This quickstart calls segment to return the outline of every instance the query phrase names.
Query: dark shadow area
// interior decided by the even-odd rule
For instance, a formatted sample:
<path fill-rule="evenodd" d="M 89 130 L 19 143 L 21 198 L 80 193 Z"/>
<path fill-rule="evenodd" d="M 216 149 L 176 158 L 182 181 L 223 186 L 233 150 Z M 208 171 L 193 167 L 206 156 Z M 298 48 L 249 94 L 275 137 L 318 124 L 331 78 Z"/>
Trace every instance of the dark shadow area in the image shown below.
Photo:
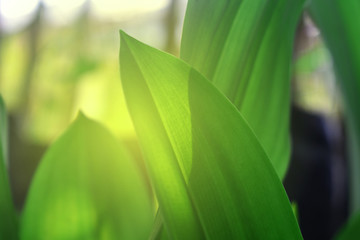
<path fill-rule="evenodd" d="M 348 215 L 348 185 L 344 139 L 344 132 L 340 130 L 340 134 L 334 134 L 333 130 L 327 122 L 327 119 L 319 114 L 310 113 L 298 107 L 293 105 L 291 113 L 292 152 L 291 161 L 284 185 L 291 201 L 297 203 L 298 209 L 299 223 L 304 239 L 331 239 L 334 235 L 345 222 Z"/>

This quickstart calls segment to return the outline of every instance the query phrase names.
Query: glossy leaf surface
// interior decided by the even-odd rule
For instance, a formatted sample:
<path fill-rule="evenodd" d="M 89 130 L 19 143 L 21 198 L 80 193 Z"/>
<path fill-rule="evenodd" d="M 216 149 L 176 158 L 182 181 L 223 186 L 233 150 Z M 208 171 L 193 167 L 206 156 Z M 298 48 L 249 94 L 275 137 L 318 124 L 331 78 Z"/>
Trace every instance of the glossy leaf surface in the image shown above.
<path fill-rule="evenodd" d="M 101 125 L 79 114 L 78 118 L 60 138 L 53 143 L 43 158 L 33 180 L 27 200 L 22 221 L 21 239 L 133 239 L 146 239 L 149 234 L 153 219 L 153 212 L 145 185 L 134 162 L 122 149 L 117 140 Z"/>
<path fill-rule="evenodd" d="M 181 60 L 143 44 L 121 32 L 120 64 L 123 87 L 128 106 L 144 155 L 147 166 L 160 206 L 165 228 L 171 239 L 302 239 L 288 199 L 280 181 L 269 160 L 254 134 L 237 110 L 214 86 L 195 70 Z"/>
<path fill-rule="evenodd" d="M 189 0 L 184 26 L 181 48 L 181 57 L 210 80 L 235 104 L 254 131 L 268 154 L 280 178 L 284 177 L 288 165 L 290 152 L 289 129 L 290 89 L 290 67 L 294 37 L 298 19 L 302 9 L 303 0 L 290 1 L 286 0 L 244 0 L 240 1 L 236 0 L 219 1 L 213 0 Z"/>

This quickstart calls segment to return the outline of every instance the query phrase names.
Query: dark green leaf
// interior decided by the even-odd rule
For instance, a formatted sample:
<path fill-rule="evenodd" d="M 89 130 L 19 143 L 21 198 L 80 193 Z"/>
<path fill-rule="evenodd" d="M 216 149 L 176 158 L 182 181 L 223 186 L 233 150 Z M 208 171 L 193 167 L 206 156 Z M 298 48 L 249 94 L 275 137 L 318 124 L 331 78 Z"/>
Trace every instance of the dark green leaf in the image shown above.
<path fill-rule="evenodd" d="M 350 220 L 340 232 L 337 236 L 336 239 L 339 240 L 351 240 L 360 239 L 360 214 L 358 214 L 353 217 Z"/>
<path fill-rule="evenodd" d="M 360 110 L 359 106 L 360 100 L 360 35 L 359 27 L 360 19 L 360 1 L 356 0 L 312 0 L 310 6 L 311 15 L 320 29 L 326 43 L 333 57 L 334 65 L 338 79 L 342 89 L 346 113 L 351 156 L 350 167 L 351 174 L 350 179 L 351 208 L 352 212 L 360 211 L 360 119 Z"/>
<path fill-rule="evenodd" d="M 17 218 L 16 214 L 12 200 L 11 191 L 9 183 L 7 168 L 7 118 L 5 106 L 4 101 L 0 95 L 0 156 L 0 239 L 8 239 L 6 240 L 18 239 L 17 232 Z"/>

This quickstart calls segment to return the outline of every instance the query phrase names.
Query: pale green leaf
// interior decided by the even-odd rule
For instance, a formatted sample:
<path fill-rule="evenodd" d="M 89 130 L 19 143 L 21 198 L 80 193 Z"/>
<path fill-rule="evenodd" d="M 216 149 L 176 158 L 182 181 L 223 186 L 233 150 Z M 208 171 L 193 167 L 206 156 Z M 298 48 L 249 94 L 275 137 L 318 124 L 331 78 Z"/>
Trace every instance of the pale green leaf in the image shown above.
<path fill-rule="evenodd" d="M 236 108 L 206 79 L 183 61 L 141 43 L 121 32 L 120 68 L 125 97 L 144 154 L 145 160 L 160 206 L 165 228 L 170 239 L 301 239 L 300 231 L 283 187 L 269 160 L 256 137 Z"/>
<path fill-rule="evenodd" d="M 18 239 L 17 232 L 17 218 L 12 199 L 8 176 L 7 161 L 6 162 L 7 156 L 7 118 L 5 106 L 4 101 L 0 95 L 0 239 L 7 239 L 9 240 Z"/>
<path fill-rule="evenodd" d="M 79 114 L 78 118 L 60 138 L 53 143 L 43 158 L 37 170 L 28 195 L 22 220 L 21 239 L 42 239 L 46 240 L 53 239 L 146 239 L 150 232 L 153 219 L 153 211 L 145 184 L 134 161 L 125 153 L 120 144 L 106 129 L 99 124 Z"/>
<path fill-rule="evenodd" d="M 290 151 L 289 131 L 290 89 L 290 68 L 295 31 L 304 0 L 289 1 L 285 0 L 236 0 L 219 1 L 215 0 L 189 0 L 183 31 L 181 49 L 181 57 L 210 80 L 233 102 L 243 115 L 258 137 L 270 158 L 280 178 L 284 177 L 288 166 Z"/>

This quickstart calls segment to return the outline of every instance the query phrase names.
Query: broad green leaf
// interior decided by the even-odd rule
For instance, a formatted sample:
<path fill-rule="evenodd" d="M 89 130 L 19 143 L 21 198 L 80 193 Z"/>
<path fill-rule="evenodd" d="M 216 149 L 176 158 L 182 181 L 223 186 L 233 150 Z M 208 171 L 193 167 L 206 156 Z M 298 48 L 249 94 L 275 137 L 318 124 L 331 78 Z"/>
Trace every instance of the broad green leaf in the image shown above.
<path fill-rule="evenodd" d="M 358 214 L 351 218 L 348 222 L 336 237 L 337 240 L 349 240 L 360 239 L 360 215 L 358 212 Z"/>
<path fill-rule="evenodd" d="M 212 80 L 226 41 L 233 24 L 235 16 L 244 0 L 225 0 L 221 1 L 215 0 L 189 0 L 188 3 L 185 16 L 181 42 L 181 48 L 180 57 L 189 63 L 193 67 L 202 73 L 206 77 L 211 80 Z"/>
<path fill-rule="evenodd" d="M 288 199 L 280 181 L 268 158 L 251 129 L 235 107 L 210 83 L 199 73 L 181 60 L 143 44 L 121 32 L 120 67 L 124 93 L 144 155 L 146 164 L 155 190 L 168 236 L 173 239 L 302 239 Z"/>
<path fill-rule="evenodd" d="M 130 239 L 146 239 L 149 235 L 153 219 L 153 211 L 146 188 L 135 163 L 124 151 L 114 137 L 101 125 L 79 114 L 78 118 L 60 138 L 53 143 L 43 158 L 33 180 L 26 203 L 21 228 L 21 239 Z"/>
<path fill-rule="evenodd" d="M 232 0 L 225 1 L 207 0 L 189 0 L 184 25 L 181 48 L 181 57 L 215 84 L 235 105 L 240 111 L 248 122 L 264 147 L 280 177 L 284 178 L 288 165 L 290 152 L 289 129 L 290 91 L 290 67 L 294 38 L 294 34 L 302 8 L 303 0 L 290 1 L 286 0 Z"/>
<path fill-rule="evenodd" d="M 7 118 L 5 106 L 4 101 L 0 95 L 0 239 L 6 239 L 10 240 L 14 239 L 18 239 L 17 232 L 17 218 L 12 199 L 7 170 L 7 153 Z"/>
<path fill-rule="evenodd" d="M 360 211 L 360 119 L 360 110 L 359 106 L 360 98 L 360 35 L 359 27 L 360 17 L 360 1 L 356 0 L 312 0 L 309 7 L 311 15 L 320 29 L 324 39 L 333 57 L 334 65 L 338 80 L 342 89 L 348 126 L 348 131 L 351 155 L 350 168 L 351 174 L 350 178 L 351 186 L 351 208 L 352 212 Z"/>

